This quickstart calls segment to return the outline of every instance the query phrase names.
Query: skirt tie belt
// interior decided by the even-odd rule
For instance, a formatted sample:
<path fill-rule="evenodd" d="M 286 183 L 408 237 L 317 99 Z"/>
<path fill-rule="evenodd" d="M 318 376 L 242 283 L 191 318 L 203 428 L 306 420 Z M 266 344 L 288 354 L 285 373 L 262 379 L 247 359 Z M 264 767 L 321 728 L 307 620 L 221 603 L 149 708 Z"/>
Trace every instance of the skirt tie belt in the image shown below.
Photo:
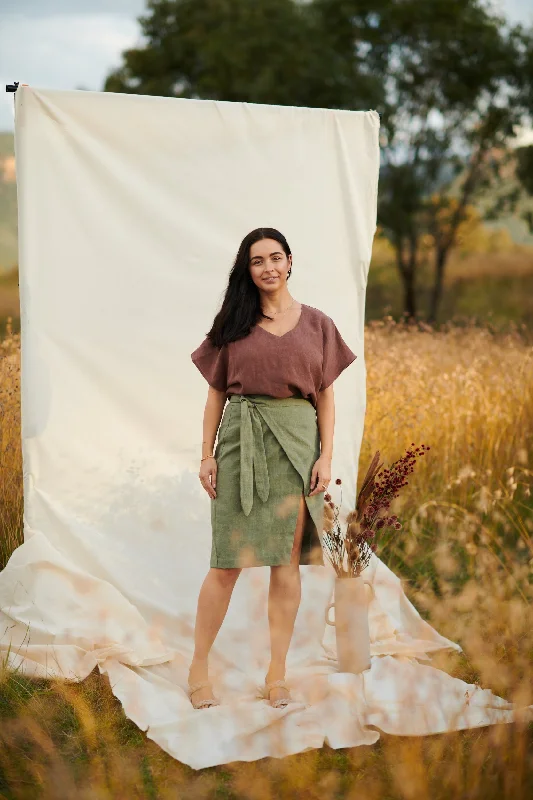
<path fill-rule="evenodd" d="M 247 517 L 250 513 L 253 505 L 254 485 L 254 478 L 258 495 L 264 503 L 268 498 L 270 486 L 263 436 L 263 432 L 260 413 L 255 403 L 245 396 L 240 396 L 241 413 L 240 422 L 240 490 L 241 504 L 243 511 Z"/>

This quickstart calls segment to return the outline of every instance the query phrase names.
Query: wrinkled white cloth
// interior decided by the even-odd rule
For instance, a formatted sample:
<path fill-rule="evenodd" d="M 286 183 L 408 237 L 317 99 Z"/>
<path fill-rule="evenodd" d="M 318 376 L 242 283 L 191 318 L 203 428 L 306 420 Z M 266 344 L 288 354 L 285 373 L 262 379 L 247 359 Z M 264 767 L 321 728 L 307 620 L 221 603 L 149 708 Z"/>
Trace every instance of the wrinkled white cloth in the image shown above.
<path fill-rule="evenodd" d="M 212 676 L 222 705 L 203 711 L 192 710 L 186 691 L 197 596 L 210 559 L 210 501 L 198 480 L 203 408 L 208 388 L 189 357 L 209 329 L 241 238 L 256 226 L 274 226 L 286 235 L 293 251 L 291 295 L 330 314 L 358 359 L 335 383 L 336 420 L 332 475 L 343 480 L 341 520 L 353 506 L 365 409 L 364 302 L 376 217 L 379 162 L 378 113 L 43 89 L 21 86 L 16 93 L 15 135 L 19 220 L 22 333 L 22 418 L 25 539 L 0 575 L 0 657 L 28 675 L 81 681 L 96 667 L 107 676 L 128 717 L 176 759 L 198 768 L 234 761 L 286 755 L 324 744 L 340 747 L 374 743 L 382 732 L 418 735 L 512 720 L 514 711 L 506 701 L 424 664 L 440 648 L 461 649 L 425 623 L 407 598 L 397 577 L 375 556 L 367 571 L 376 593 L 369 606 L 372 666 L 361 675 L 340 674 L 336 669 L 334 632 L 323 623 L 335 580 L 329 568 L 302 567 L 303 593 L 287 667 L 295 701 L 282 711 L 255 697 L 268 663 L 267 568 L 247 570 L 240 577 L 212 657 Z"/>

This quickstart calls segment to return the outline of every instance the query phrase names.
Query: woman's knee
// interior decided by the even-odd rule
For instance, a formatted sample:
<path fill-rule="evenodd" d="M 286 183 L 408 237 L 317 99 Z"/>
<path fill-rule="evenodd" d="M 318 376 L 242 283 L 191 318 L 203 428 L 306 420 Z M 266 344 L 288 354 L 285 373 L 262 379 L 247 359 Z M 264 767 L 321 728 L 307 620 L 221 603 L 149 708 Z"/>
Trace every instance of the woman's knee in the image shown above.
<path fill-rule="evenodd" d="M 211 579 L 219 585 L 220 587 L 225 588 L 234 586 L 238 578 L 242 568 L 211 568 L 210 573 Z"/>
<path fill-rule="evenodd" d="M 298 583 L 300 576 L 298 563 L 292 563 L 289 565 L 272 566 L 270 579 L 273 586 L 276 588 L 289 590 Z"/>

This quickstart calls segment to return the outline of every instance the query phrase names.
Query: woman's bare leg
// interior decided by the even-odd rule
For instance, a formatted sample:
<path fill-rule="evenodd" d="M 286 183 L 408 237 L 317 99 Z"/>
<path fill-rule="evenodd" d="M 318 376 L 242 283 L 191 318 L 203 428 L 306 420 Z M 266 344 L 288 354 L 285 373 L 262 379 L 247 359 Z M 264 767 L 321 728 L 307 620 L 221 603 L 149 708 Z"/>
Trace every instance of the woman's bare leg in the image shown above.
<path fill-rule="evenodd" d="M 293 632 L 295 621 L 301 598 L 301 585 L 299 565 L 301 547 L 306 518 L 309 513 L 302 493 L 300 501 L 290 565 L 271 567 L 268 606 L 268 616 L 270 629 L 271 651 L 271 662 L 265 679 L 268 683 L 285 678 L 286 658 Z M 281 688 L 274 688 L 269 695 L 271 703 L 279 699 L 288 697 L 288 692 Z"/>
<path fill-rule="evenodd" d="M 198 599 L 195 627 L 195 649 L 189 672 L 189 684 L 208 679 L 208 657 L 212 646 L 219 631 L 226 614 L 234 587 L 240 573 L 240 568 L 229 569 L 211 568 L 203 582 Z M 214 696 L 208 688 L 197 690 L 193 697 L 195 702 L 205 699 L 210 699 Z"/>

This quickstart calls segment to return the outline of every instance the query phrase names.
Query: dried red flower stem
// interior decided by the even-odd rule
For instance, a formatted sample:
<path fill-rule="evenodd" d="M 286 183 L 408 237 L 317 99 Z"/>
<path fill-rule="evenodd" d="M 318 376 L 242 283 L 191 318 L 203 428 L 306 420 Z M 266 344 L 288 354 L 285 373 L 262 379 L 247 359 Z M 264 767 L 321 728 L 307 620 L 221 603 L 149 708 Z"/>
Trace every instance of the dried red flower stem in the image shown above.
<path fill-rule="evenodd" d="M 387 469 L 380 471 L 379 457 L 380 453 L 376 452 L 367 471 L 357 498 L 355 509 L 348 514 L 346 532 L 342 531 L 339 521 L 340 510 L 342 503 L 342 488 L 339 506 L 334 503 L 329 493 L 325 493 L 324 500 L 327 506 L 325 513 L 329 521 L 332 515 L 327 509 L 333 509 L 333 519 L 329 530 L 325 529 L 322 539 L 324 550 L 338 577 L 356 577 L 367 567 L 386 529 L 399 530 L 402 526 L 396 514 L 390 516 L 386 513 L 393 499 L 397 498 L 402 487 L 408 485 L 407 476 L 413 472 L 417 457 L 423 456 L 430 447 L 423 444 L 417 447 L 411 442 L 411 448 Z M 341 478 L 336 478 L 335 485 L 342 485 Z"/>

